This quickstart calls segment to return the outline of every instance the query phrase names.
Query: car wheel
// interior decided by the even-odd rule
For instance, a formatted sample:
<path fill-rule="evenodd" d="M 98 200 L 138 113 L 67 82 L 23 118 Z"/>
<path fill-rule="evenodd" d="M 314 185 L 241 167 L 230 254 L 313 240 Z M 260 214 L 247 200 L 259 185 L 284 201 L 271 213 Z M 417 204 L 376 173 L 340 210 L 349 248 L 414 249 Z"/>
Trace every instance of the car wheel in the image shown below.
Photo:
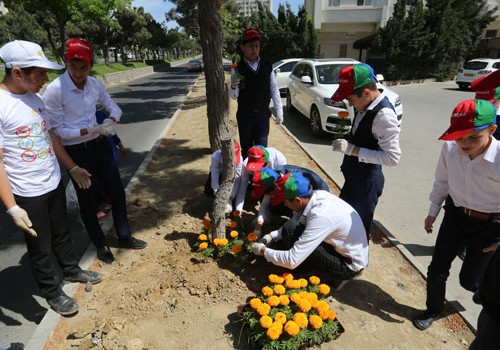
<path fill-rule="evenodd" d="M 310 117 L 310 119 L 311 131 L 314 136 L 323 136 L 324 132 L 321 125 L 321 118 L 318 110 L 314 105 L 311 110 Z"/>
<path fill-rule="evenodd" d="M 469 85 L 470 84 L 463 83 L 459 83 L 458 85 L 460 90 L 467 90 Z"/>
<path fill-rule="evenodd" d="M 292 104 L 291 99 L 290 91 L 287 88 L 286 93 L 286 106 L 288 110 L 289 111 L 291 112 L 295 110 L 295 109 Z"/>

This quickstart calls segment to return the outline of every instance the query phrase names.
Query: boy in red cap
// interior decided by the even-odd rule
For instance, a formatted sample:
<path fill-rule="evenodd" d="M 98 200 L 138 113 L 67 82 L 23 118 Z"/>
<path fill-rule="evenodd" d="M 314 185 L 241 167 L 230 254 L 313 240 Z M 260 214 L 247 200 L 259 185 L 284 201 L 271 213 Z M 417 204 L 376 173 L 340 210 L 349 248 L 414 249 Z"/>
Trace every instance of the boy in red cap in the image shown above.
<path fill-rule="evenodd" d="M 269 131 L 269 120 L 271 113 L 269 106 L 270 100 L 273 100 L 277 124 L 283 123 L 283 110 L 279 91 L 271 62 L 264 59 L 260 58 L 260 34 L 255 28 L 250 28 L 245 30 L 242 36 L 240 47 L 243 57 L 239 61 L 236 68 L 237 74 L 231 74 L 231 82 L 230 97 L 238 100 L 238 107 L 236 116 L 238 125 L 239 137 L 243 155 L 246 155 L 249 149 L 254 145 L 260 145 L 267 146 Z"/>
<path fill-rule="evenodd" d="M 360 276 L 362 272 L 368 265 L 369 248 L 363 224 L 360 217 L 350 205 L 336 196 L 324 190 L 313 190 L 308 179 L 299 173 L 291 173 L 283 176 L 277 181 L 275 195 L 282 198 L 285 205 L 293 211 L 293 217 L 278 230 L 265 235 L 259 242 L 252 244 L 253 253 L 257 255 L 263 255 L 268 262 L 290 269 L 294 269 L 306 261 L 310 264 L 323 271 L 337 283 L 336 290 L 340 289 L 347 281 Z M 271 249 L 265 246 L 275 240 L 283 240 L 284 250 Z"/>
<path fill-rule="evenodd" d="M 382 165 L 393 166 L 398 164 L 401 153 L 399 142 L 400 129 L 394 108 L 385 95 L 378 90 L 372 68 L 366 64 L 356 64 L 342 69 L 339 74 L 339 87 L 331 98 L 336 101 L 347 99 L 349 105 L 354 107 L 356 112 L 348 140 L 338 139 L 332 142 L 332 151 L 344 153 L 344 157 L 341 168 L 345 181 L 340 194 L 341 198 L 353 206 L 362 218 L 368 237 L 375 209 L 384 186 L 384 176 L 382 172 Z"/>
<path fill-rule="evenodd" d="M 493 104 L 484 100 L 466 100 L 457 105 L 451 115 L 450 126 L 439 139 L 447 141 L 443 146 L 436 170 L 433 188 L 429 198 L 431 202 L 428 215 L 425 219 L 424 228 L 427 233 L 432 233 L 434 222 L 444 202 L 445 213 L 438 234 L 431 262 L 427 274 L 427 309 L 413 319 L 413 324 L 420 330 L 426 330 L 443 311 L 445 299 L 446 282 L 451 264 L 463 246 L 467 246 L 467 253 L 464 259 L 460 273 L 460 284 L 466 289 L 474 293 L 473 301 L 480 303 L 478 291 L 485 268 L 493 255 L 488 248 L 500 243 L 500 192 L 498 192 L 500 180 L 500 142 L 491 137 L 495 130 L 496 111 Z"/>
<path fill-rule="evenodd" d="M 77 165 L 74 169 L 70 169 L 70 174 L 76 169 L 85 169 L 85 175 L 78 178 L 72 178 L 78 199 L 82 220 L 91 240 L 96 247 L 98 259 L 106 263 L 114 262 L 114 257 L 108 245 L 108 241 L 102 230 L 96 215 L 97 204 L 96 199 L 96 192 L 99 187 L 97 179 L 111 198 L 113 222 L 118 238 L 117 247 L 132 249 L 142 249 L 146 247 L 146 242 L 135 238 L 131 234 L 128 221 L 125 193 L 118 169 L 115 164 L 111 147 L 104 136 L 116 134 L 116 122 L 120 120 L 122 112 L 118 106 L 111 98 L 102 83 L 89 75 L 93 65 L 93 56 L 92 45 L 88 41 L 80 39 L 71 39 L 66 42 L 65 60 L 67 68 L 66 72 L 49 84 L 43 96 L 47 111 L 48 119 L 54 131 L 60 138 L 67 152 Z M 110 115 L 99 125 L 96 120 L 96 104 L 101 105 Z"/>

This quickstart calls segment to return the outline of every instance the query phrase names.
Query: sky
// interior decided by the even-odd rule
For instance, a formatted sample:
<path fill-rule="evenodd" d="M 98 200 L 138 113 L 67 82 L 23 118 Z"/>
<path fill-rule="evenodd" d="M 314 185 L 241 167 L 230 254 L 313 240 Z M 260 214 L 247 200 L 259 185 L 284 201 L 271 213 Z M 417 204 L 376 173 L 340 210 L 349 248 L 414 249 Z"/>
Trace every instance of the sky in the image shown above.
<path fill-rule="evenodd" d="M 165 19 L 164 14 L 170 10 L 174 6 L 171 2 L 167 1 L 159 0 L 132 0 L 132 7 L 138 7 L 142 6 L 144 8 L 145 12 L 149 12 L 157 22 L 163 22 Z M 273 0 L 273 12 L 276 16 L 279 4 L 284 4 L 288 2 L 291 6 L 292 12 L 297 13 L 299 6 L 303 6 L 305 0 Z M 170 28 L 176 27 L 178 26 L 176 22 L 167 22 L 167 27 Z"/>

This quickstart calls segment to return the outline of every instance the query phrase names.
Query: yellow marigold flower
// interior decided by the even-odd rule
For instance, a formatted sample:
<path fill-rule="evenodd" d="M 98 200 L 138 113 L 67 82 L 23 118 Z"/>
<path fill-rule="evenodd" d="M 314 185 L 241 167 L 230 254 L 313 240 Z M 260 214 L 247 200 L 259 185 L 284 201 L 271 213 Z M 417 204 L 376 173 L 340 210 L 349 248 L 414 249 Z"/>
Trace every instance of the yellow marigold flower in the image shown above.
<path fill-rule="evenodd" d="M 287 288 L 292 289 L 299 289 L 300 287 L 300 282 L 297 280 L 289 279 L 285 279 L 285 284 Z"/>
<path fill-rule="evenodd" d="M 309 316 L 309 323 L 314 329 L 318 329 L 322 327 L 323 323 L 323 322 L 320 316 L 316 315 L 313 315 Z"/>
<path fill-rule="evenodd" d="M 257 240 L 257 235 L 253 232 L 252 232 L 247 235 L 247 239 L 249 242 L 253 242 Z"/>
<path fill-rule="evenodd" d="M 287 306 L 288 305 L 290 301 L 288 297 L 289 296 L 284 295 L 280 295 L 279 297 L 280 303 L 280 305 L 285 306 Z"/>
<path fill-rule="evenodd" d="M 249 303 L 251 307 L 255 310 L 259 307 L 262 303 L 261 299 L 257 298 L 252 298 Z"/>
<path fill-rule="evenodd" d="M 268 277 L 269 282 L 273 284 L 275 284 L 278 277 L 276 274 L 270 274 Z"/>
<path fill-rule="evenodd" d="M 274 321 L 277 322 L 282 323 L 280 324 L 285 324 L 287 320 L 286 314 L 282 312 L 277 312 L 274 317 Z"/>
<path fill-rule="evenodd" d="M 205 234 L 201 234 L 198 236 L 198 240 L 205 241 L 208 239 L 207 235 Z"/>
<path fill-rule="evenodd" d="M 270 310 L 270 305 L 266 303 L 263 302 L 262 304 L 258 306 L 256 310 L 258 314 L 262 316 L 267 315 L 269 314 Z"/>
<path fill-rule="evenodd" d="M 203 242 L 199 245 L 199 249 L 201 250 L 204 250 L 208 248 L 208 242 Z"/>
<path fill-rule="evenodd" d="M 202 222 L 204 227 L 207 229 L 209 229 L 211 226 L 211 222 L 210 220 L 205 218 Z"/>
<path fill-rule="evenodd" d="M 298 281 L 300 288 L 304 288 L 307 287 L 308 283 L 306 279 L 302 278 L 301 277 Z"/>
<path fill-rule="evenodd" d="M 286 333 L 293 337 L 294 336 L 295 336 L 300 332 L 300 328 L 298 324 L 291 320 L 285 323 L 287 324 L 284 325 L 284 329 Z"/>
<path fill-rule="evenodd" d="M 266 334 L 268 338 L 272 340 L 276 340 L 280 337 L 281 333 L 282 332 L 278 329 L 274 327 L 271 327 L 267 329 Z"/>
<path fill-rule="evenodd" d="M 321 318 L 323 320 L 327 320 L 329 317 L 329 311 L 331 310 L 320 309 L 319 311 L 318 309 L 318 314 Z"/>
<path fill-rule="evenodd" d="M 302 312 L 308 312 L 311 308 L 311 304 L 308 300 L 304 299 L 302 299 L 298 301 L 297 304 L 299 308 Z"/>
<path fill-rule="evenodd" d="M 235 221 L 230 221 L 228 225 L 230 228 L 236 228 L 238 225 L 239 224 Z"/>
<path fill-rule="evenodd" d="M 282 334 L 283 328 L 283 324 L 279 322 L 274 321 L 271 327 L 272 328 L 276 328 L 278 330 L 280 335 Z"/>
<path fill-rule="evenodd" d="M 320 278 L 316 276 L 310 276 L 309 279 L 309 283 L 313 284 L 311 285 L 316 285 L 320 283 Z"/>
<path fill-rule="evenodd" d="M 335 311 L 330 309 L 329 312 L 328 319 L 330 320 L 334 320 L 336 317 L 336 313 Z"/>
<path fill-rule="evenodd" d="M 234 238 L 238 237 L 239 233 L 238 231 L 234 230 L 233 229 L 230 233 L 230 237 L 233 238 Z"/>
<path fill-rule="evenodd" d="M 298 300 L 300 300 L 300 297 L 298 293 L 292 293 L 290 296 L 290 300 L 291 300 L 296 303 L 297 303 Z"/>
<path fill-rule="evenodd" d="M 328 285 L 324 284 L 320 284 L 318 287 L 319 294 L 320 293 L 324 295 L 328 295 L 330 292 L 330 287 Z"/>
<path fill-rule="evenodd" d="M 268 286 L 264 286 L 261 290 L 262 294 L 267 297 L 271 296 L 272 294 L 273 296 L 273 290 Z"/>
<path fill-rule="evenodd" d="M 300 291 L 299 294 L 300 298 L 308 299 L 308 297 L 309 293 L 306 291 Z"/>
<path fill-rule="evenodd" d="M 328 310 L 330 309 L 330 305 L 324 300 L 320 300 L 322 301 L 318 301 L 317 305 L 315 307 L 318 311 L 323 310 Z"/>
<path fill-rule="evenodd" d="M 275 286 L 273 290 L 276 295 L 282 295 L 286 293 L 286 291 L 285 287 L 280 284 L 279 284 Z"/>
<path fill-rule="evenodd" d="M 265 315 L 261 317 L 259 321 L 262 328 L 263 328 L 267 329 L 271 327 L 273 323 L 273 319 L 269 316 Z"/>
<path fill-rule="evenodd" d="M 221 239 L 217 238 L 214 238 L 213 241 L 214 246 L 218 247 L 220 244 Z"/>
<path fill-rule="evenodd" d="M 242 213 L 238 210 L 234 210 L 232 213 L 233 217 L 239 217 L 241 214 Z"/>
<path fill-rule="evenodd" d="M 220 240 L 220 246 L 224 246 L 228 244 L 229 242 L 227 238 L 224 238 Z"/>
<path fill-rule="evenodd" d="M 278 306 L 280 304 L 279 297 L 275 295 L 271 295 L 267 300 L 267 303 L 272 307 Z"/>
<path fill-rule="evenodd" d="M 241 253 L 243 248 L 242 247 L 241 245 L 236 245 L 238 244 L 231 246 L 231 252 L 235 254 Z"/>
<path fill-rule="evenodd" d="M 298 312 L 293 315 L 293 321 L 302 329 L 306 328 L 308 326 L 308 322 L 307 315 L 304 313 Z"/>
<path fill-rule="evenodd" d="M 312 292 L 308 292 L 306 296 L 304 297 L 312 303 L 313 302 L 318 301 L 318 297 L 316 293 Z"/>
<path fill-rule="evenodd" d="M 285 281 L 289 280 L 293 280 L 294 278 L 294 277 L 291 273 L 287 272 L 283 273 L 282 275 Z"/>

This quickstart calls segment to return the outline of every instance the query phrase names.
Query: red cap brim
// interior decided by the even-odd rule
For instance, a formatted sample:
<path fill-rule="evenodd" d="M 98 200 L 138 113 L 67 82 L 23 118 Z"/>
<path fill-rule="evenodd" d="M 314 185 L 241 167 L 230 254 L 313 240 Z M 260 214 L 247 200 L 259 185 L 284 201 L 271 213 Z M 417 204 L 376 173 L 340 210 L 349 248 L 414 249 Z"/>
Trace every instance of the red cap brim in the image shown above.
<path fill-rule="evenodd" d="M 261 170 L 264 165 L 264 163 L 257 162 L 247 163 L 246 169 L 250 171 L 257 171 Z"/>
<path fill-rule="evenodd" d="M 439 140 L 451 141 L 459 139 L 467 134 L 473 130 L 473 128 L 469 128 L 469 129 L 462 130 L 450 131 L 450 129 L 446 130 L 440 138 L 439 136 Z"/>
<path fill-rule="evenodd" d="M 339 86 L 339 87 L 332 96 L 331 99 L 338 102 L 339 101 L 341 101 L 347 98 L 352 91 L 352 89 L 350 89 L 344 86 Z"/>

